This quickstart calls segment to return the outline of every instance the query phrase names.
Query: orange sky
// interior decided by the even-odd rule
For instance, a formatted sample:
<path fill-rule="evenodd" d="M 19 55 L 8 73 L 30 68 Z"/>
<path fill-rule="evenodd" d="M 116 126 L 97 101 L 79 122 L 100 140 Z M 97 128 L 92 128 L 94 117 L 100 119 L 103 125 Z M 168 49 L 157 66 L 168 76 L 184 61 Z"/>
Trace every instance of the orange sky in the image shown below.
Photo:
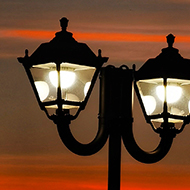
<path fill-rule="evenodd" d="M 40 0 L 36 1 L 16 0 L 0 0 L 0 87 L 1 116 L 0 123 L 0 190 L 39 190 L 43 189 L 50 190 L 96 190 L 107 190 L 108 143 L 99 153 L 89 157 L 80 157 L 68 151 L 59 138 L 55 124 L 47 119 L 45 115 L 38 106 L 22 65 L 18 63 L 16 58 L 24 55 L 25 48 L 29 49 L 29 55 L 42 43 L 49 41 L 55 36 L 55 32 L 60 31 L 59 20 L 63 15 L 69 19 L 68 31 L 72 32 L 77 41 L 84 42 L 97 54 L 99 48 L 102 49 L 102 55 L 110 58 L 108 64 L 118 66 L 125 64 L 130 67 L 134 64 L 139 68 L 147 59 L 157 56 L 167 45 L 165 37 L 172 32 L 176 37 L 175 48 L 179 49 L 182 56 L 190 59 L 190 11 L 190 0 L 145 0 L 141 1 L 137 0 L 129 1 L 101 0 L 92 1 L 86 0 L 81 1 L 75 0 L 56 0 L 52 1 Z M 190 129 L 188 124 L 183 133 L 177 136 L 169 153 L 163 160 L 156 164 L 148 165 L 139 163 L 132 158 L 122 145 L 122 163 L 121 190 L 155 190 L 159 189 L 168 190 L 190 190 L 190 159 L 189 139 Z M 96 135 L 97 126 L 99 86 L 97 82 L 86 108 L 71 125 L 72 132 L 79 141 L 87 143 Z M 157 145 L 159 138 L 145 122 L 138 103 L 135 98 L 134 109 L 134 131 L 136 139 L 141 147 L 147 149 L 152 149 Z"/>
<path fill-rule="evenodd" d="M 124 33 L 97 33 L 86 33 L 82 32 L 72 31 L 74 35 L 73 37 L 78 40 L 102 41 L 110 41 L 115 42 L 113 41 L 130 42 L 163 42 L 163 35 L 142 34 Z M 31 39 L 46 40 L 50 39 L 54 36 L 55 32 L 56 31 L 28 30 L 4 30 L 0 31 L 0 36 L 2 37 L 11 38 L 9 37 L 16 38 L 22 38 Z M 190 41 L 190 36 L 184 35 L 182 36 L 178 35 L 177 38 L 177 42 L 182 42 L 189 43 Z"/>
<path fill-rule="evenodd" d="M 6 190 L 21 190 L 25 189 L 30 190 L 36 189 L 57 190 L 61 189 L 74 190 L 76 189 L 81 190 L 85 189 L 92 190 L 98 189 L 101 190 L 107 189 L 107 166 L 103 165 L 85 166 L 67 165 L 60 163 L 60 159 L 61 155 L 60 154 L 57 163 L 54 159 L 54 165 L 48 163 L 48 158 L 44 159 L 43 157 L 35 156 L 29 157 L 15 157 L 15 162 L 16 164 L 7 163 L 14 158 L 7 156 L 0 160 L 4 163 L 0 164 L 1 169 L 0 174 L 0 185 L 1 189 Z M 167 190 L 176 190 L 180 189 L 189 190 L 190 182 L 189 183 L 190 171 L 189 173 L 190 167 L 180 166 L 175 167 L 171 166 L 167 166 L 167 171 L 165 165 L 156 165 L 152 168 L 150 165 L 136 164 L 122 164 L 122 171 L 121 190 L 149 190 L 153 189 L 156 190 L 160 189 Z M 39 160 L 44 160 L 42 165 L 35 161 Z M 49 156 L 49 159 L 55 158 L 57 157 Z M 21 164 L 21 160 L 26 163 L 23 165 Z M 178 167 L 180 167 L 180 172 L 178 168 Z"/>

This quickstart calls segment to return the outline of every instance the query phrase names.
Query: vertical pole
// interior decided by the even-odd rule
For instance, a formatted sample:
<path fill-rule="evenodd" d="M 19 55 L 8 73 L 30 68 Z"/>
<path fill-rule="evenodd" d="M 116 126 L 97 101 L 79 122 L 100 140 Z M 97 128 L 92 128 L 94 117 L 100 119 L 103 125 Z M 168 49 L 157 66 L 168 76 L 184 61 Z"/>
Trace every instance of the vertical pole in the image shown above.
<path fill-rule="evenodd" d="M 125 122 L 124 121 L 125 119 L 131 119 L 131 109 L 132 99 L 131 101 L 132 93 L 132 71 L 126 67 L 116 68 L 112 66 L 109 66 L 102 69 L 101 79 L 100 88 L 101 86 L 100 95 L 101 101 L 104 102 L 105 116 L 105 123 L 109 129 L 109 139 L 108 172 L 108 190 L 120 190 L 120 186 L 121 164 L 121 129 Z M 127 118 L 126 117 L 127 114 Z"/>
<path fill-rule="evenodd" d="M 109 145 L 108 170 L 108 190 L 120 190 L 120 184 L 121 166 L 121 136 L 119 131 L 118 131 L 116 126 L 115 125 L 115 129 L 113 125 L 112 129 L 110 129 Z"/>

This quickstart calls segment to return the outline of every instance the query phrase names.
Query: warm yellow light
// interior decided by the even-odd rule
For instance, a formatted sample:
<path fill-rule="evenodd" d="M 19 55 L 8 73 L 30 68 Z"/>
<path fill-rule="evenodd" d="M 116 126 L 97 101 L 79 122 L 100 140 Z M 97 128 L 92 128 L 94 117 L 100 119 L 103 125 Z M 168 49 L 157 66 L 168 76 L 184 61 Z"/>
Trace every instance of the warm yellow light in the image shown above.
<path fill-rule="evenodd" d="M 148 115 L 152 114 L 154 111 L 156 107 L 156 101 L 154 97 L 149 95 L 145 96 L 142 97 L 142 98 L 145 109 Z"/>
<path fill-rule="evenodd" d="M 66 89 L 64 88 L 68 88 L 73 85 L 74 82 L 76 77 L 75 73 L 71 71 L 60 71 L 61 87 L 61 88 Z M 49 73 L 49 77 L 52 84 L 56 87 L 58 86 L 58 72 L 56 71 L 50 71 Z"/>
<path fill-rule="evenodd" d="M 87 82 L 84 87 L 84 95 L 86 96 L 87 93 L 91 84 L 91 82 Z"/>
<path fill-rule="evenodd" d="M 182 88 L 178 86 L 168 86 L 167 85 L 166 90 L 164 86 L 157 86 L 156 89 L 156 93 L 159 99 L 164 102 L 165 98 L 165 89 L 166 91 L 166 100 L 168 103 L 172 103 L 177 102 L 180 98 L 182 94 Z"/>
<path fill-rule="evenodd" d="M 35 85 L 39 95 L 41 101 L 45 100 L 49 94 L 49 87 L 47 83 L 43 81 L 35 81 Z"/>
<path fill-rule="evenodd" d="M 66 96 L 65 100 L 74 101 L 79 102 L 80 101 L 78 97 L 74 94 L 70 93 L 67 93 Z"/>

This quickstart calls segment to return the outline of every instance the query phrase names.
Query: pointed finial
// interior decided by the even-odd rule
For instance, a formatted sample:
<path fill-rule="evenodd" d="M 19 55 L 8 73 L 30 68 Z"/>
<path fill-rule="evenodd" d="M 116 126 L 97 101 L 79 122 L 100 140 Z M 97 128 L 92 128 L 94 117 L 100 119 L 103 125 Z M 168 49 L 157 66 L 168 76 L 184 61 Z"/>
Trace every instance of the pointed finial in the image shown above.
<path fill-rule="evenodd" d="M 69 20 L 65 17 L 62 17 L 60 20 L 60 25 L 62 29 L 62 31 L 66 31 L 68 24 Z"/>
<path fill-rule="evenodd" d="M 98 52 L 98 57 L 102 57 L 101 53 L 101 49 L 99 49 Z"/>
<path fill-rule="evenodd" d="M 28 54 L 28 49 L 26 49 L 25 52 L 25 58 L 29 57 Z"/>
<path fill-rule="evenodd" d="M 168 45 L 168 47 L 173 47 L 174 39 L 175 41 L 175 36 L 172 34 L 168 34 L 170 35 L 166 36 Z"/>

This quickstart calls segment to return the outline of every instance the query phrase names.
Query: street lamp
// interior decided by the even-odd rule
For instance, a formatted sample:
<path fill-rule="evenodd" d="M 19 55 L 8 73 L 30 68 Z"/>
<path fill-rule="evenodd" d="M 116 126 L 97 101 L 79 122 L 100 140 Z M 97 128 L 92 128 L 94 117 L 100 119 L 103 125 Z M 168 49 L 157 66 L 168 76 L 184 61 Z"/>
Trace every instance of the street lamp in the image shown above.
<path fill-rule="evenodd" d="M 185 59 L 178 53 L 178 49 L 173 48 L 173 45 L 175 37 L 170 33 L 167 37 L 168 47 L 163 49 L 161 54 L 154 59 L 149 59 L 135 74 L 135 86 L 139 100 L 141 103 L 143 112 L 148 123 L 150 123 L 155 131 L 158 132 L 158 129 L 152 123 L 152 121 L 159 122 L 168 125 L 168 122 L 173 129 L 175 123 L 183 123 L 180 129 L 176 129 L 176 133 L 180 133 L 183 129 L 185 125 L 189 123 L 190 119 L 189 115 L 190 111 L 190 77 L 189 73 L 190 65 L 190 59 Z"/>
<path fill-rule="evenodd" d="M 59 114 L 61 114 L 63 109 L 66 113 L 69 109 L 74 108 L 78 109 L 77 113 L 71 119 L 75 119 L 78 115 L 80 111 L 84 109 L 99 73 L 102 65 L 105 62 L 109 59 L 105 57 L 101 57 L 101 50 L 98 51 L 98 56 L 95 55 L 87 45 L 83 43 L 79 43 L 72 37 L 72 33 L 66 31 L 67 26 L 68 22 L 67 18 L 63 17 L 60 21 L 60 24 L 62 28 L 62 31 L 56 33 L 56 37 L 52 40 L 50 42 L 41 44 L 33 54 L 29 58 L 27 48 L 25 51 L 25 58 L 19 57 L 18 61 L 23 64 L 32 87 L 40 107 L 47 114 L 48 118 L 53 119 L 54 116 L 51 116 L 48 110 L 54 108 L 58 110 Z"/>
<path fill-rule="evenodd" d="M 150 59 L 137 71 L 135 71 L 135 66 L 131 69 L 124 65 L 118 68 L 112 66 L 102 67 L 103 63 L 107 62 L 108 58 L 101 56 L 101 52 L 99 49 L 99 56 L 95 55 L 86 44 L 79 43 L 72 38 L 72 34 L 66 31 L 68 21 L 65 17 L 60 20 L 62 31 L 57 33 L 55 38 L 48 43 L 41 44 L 31 56 L 28 56 L 28 50 L 25 51 L 25 57 L 17 59 L 23 64 L 41 109 L 45 111 L 46 115 L 56 124 L 60 138 L 69 150 L 79 155 L 92 155 L 99 151 L 104 145 L 109 137 L 109 157 L 108 180 L 108 190 L 120 190 L 120 184 L 121 146 L 121 139 L 123 139 L 124 144 L 129 153 L 137 160 L 144 163 L 154 163 L 162 159 L 168 152 L 172 144 L 174 137 L 184 129 L 185 125 L 189 123 L 190 91 L 190 78 L 188 72 L 190 68 L 190 60 L 181 57 L 177 49 L 173 48 L 174 35 L 167 35 L 168 47 L 162 50 L 162 53 L 154 59 Z M 75 139 L 69 127 L 70 122 L 76 118 L 86 105 L 96 80 L 100 71 L 100 90 L 99 121 L 99 127 L 96 137 L 89 144 L 82 144 Z M 132 125 L 133 121 L 132 114 L 133 84 L 146 120 L 152 127 L 155 132 L 159 134 L 161 138 L 160 142 L 155 150 L 148 152 L 143 150 L 139 147 L 134 139 Z M 182 125 L 178 130 L 174 124 L 182 121 Z M 48 111 L 53 108 L 57 110 L 51 116 Z M 70 112 L 73 108 L 77 108 L 76 112 L 73 116 Z M 154 122 L 161 123 L 160 127 L 155 127 Z"/>
<path fill-rule="evenodd" d="M 150 59 L 146 61 L 144 65 L 136 72 L 134 66 L 134 88 L 138 98 L 147 123 L 151 125 L 153 130 L 160 135 L 161 139 L 159 146 L 152 152 L 151 151 L 147 158 L 145 151 L 135 150 L 136 144 L 131 136 L 129 130 L 125 129 L 125 133 L 123 133 L 124 138 L 123 139 L 125 145 L 130 154 L 136 159 L 142 162 L 150 163 L 155 161 L 160 158 L 163 158 L 164 156 L 170 148 L 172 140 L 175 136 L 183 131 L 185 125 L 189 124 L 190 120 L 190 102 L 189 104 L 190 96 L 190 77 L 189 73 L 190 65 L 190 60 L 183 58 L 179 53 L 179 49 L 173 48 L 173 44 L 176 37 L 170 34 L 165 38 L 167 38 L 168 48 L 163 48 L 161 53 L 155 58 Z M 179 128 L 175 127 L 175 124 L 182 124 Z M 133 142 L 135 146 L 130 146 L 130 142 Z M 155 127 L 160 123 L 162 124 L 158 127 Z"/>

